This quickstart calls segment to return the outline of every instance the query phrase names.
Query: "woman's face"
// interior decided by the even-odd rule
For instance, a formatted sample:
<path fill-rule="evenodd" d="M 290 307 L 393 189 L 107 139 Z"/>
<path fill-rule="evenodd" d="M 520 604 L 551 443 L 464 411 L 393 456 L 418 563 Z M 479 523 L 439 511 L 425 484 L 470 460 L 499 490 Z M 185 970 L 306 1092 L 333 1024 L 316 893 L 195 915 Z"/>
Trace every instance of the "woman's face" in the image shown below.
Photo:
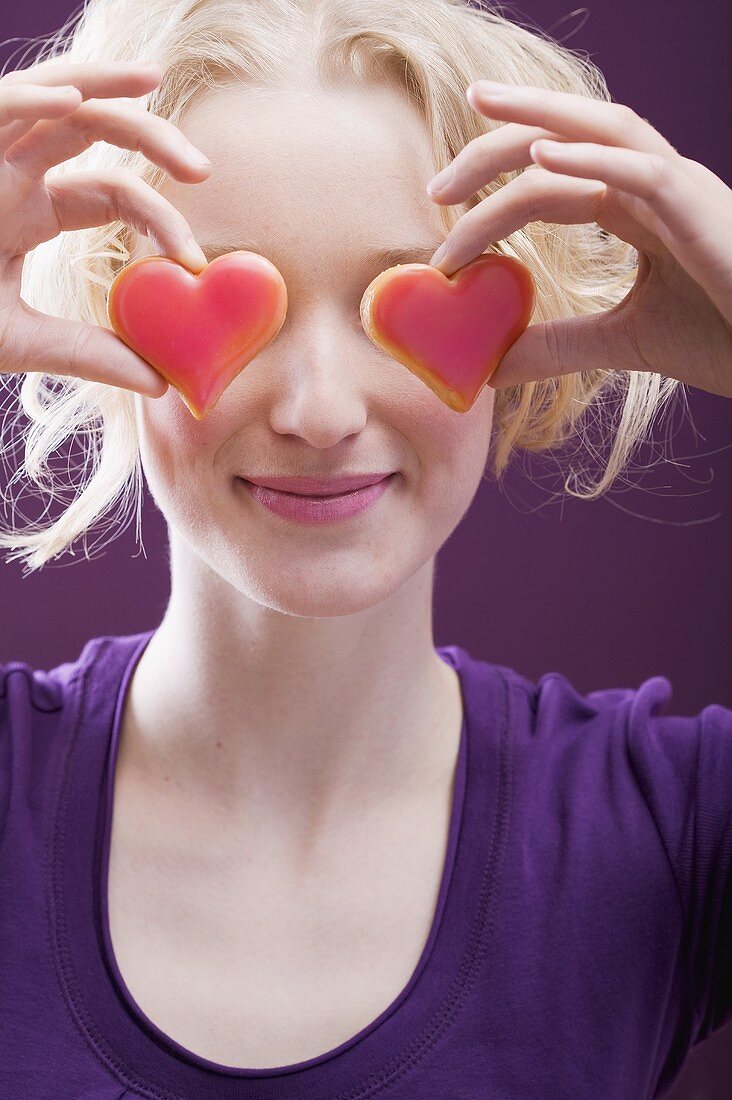
<path fill-rule="evenodd" d="M 211 571 L 260 604 L 299 616 L 343 616 L 373 605 L 393 593 L 434 556 L 468 509 L 486 465 L 495 391 L 485 386 L 469 413 L 451 411 L 418 377 L 372 344 L 361 324 L 359 306 L 366 285 L 389 264 L 368 255 L 376 250 L 405 247 L 425 249 L 416 259 L 426 263 L 444 236 L 436 207 L 426 196 L 425 186 L 436 170 L 422 119 L 398 90 L 380 86 L 334 93 L 315 85 L 263 91 L 233 83 L 204 94 L 187 112 L 179 128 L 214 164 L 204 182 L 185 184 L 167 177 L 160 190 L 185 215 L 201 247 L 246 248 L 264 255 L 279 268 L 288 290 L 288 315 L 277 336 L 240 372 L 205 420 L 196 421 L 172 385 L 160 400 L 135 395 L 142 461 L 149 487 L 169 525 L 171 540 L 180 538 Z M 254 498 L 238 478 L 277 476 L 321 476 L 397 471 L 381 498 L 357 515 L 324 523 L 300 523 L 275 514 Z M 157 253 L 149 238 L 140 237 L 135 257 Z"/>

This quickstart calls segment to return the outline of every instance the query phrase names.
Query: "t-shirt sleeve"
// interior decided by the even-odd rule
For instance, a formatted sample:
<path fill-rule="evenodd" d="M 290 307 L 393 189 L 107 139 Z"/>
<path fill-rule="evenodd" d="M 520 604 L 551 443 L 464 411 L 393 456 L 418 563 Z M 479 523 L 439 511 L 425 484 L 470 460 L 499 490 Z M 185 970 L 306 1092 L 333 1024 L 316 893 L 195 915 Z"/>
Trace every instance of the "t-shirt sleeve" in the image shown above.
<path fill-rule="evenodd" d="M 696 716 L 682 717 L 663 713 L 672 691 L 668 679 L 656 676 L 644 682 L 633 695 L 626 727 L 628 759 L 655 821 L 679 894 L 684 926 L 682 950 L 686 963 L 696 1025 L 695 1044 L 703 1040 L 732 1018 L 732 710 L 717 704 L 706 705 Z"/>

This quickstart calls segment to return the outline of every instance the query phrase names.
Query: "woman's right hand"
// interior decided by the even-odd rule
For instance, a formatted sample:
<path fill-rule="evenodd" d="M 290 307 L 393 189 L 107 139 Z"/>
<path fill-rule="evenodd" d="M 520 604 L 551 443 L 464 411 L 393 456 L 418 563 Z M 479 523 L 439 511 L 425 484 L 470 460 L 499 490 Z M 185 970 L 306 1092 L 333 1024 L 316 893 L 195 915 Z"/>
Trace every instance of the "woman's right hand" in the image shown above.
<path fill-rule="evenodd" d="M 116 97 L 134 98 L 150 92 L 162 80 L 163 69 L 132 62 L 66 63 L 51 59 L 25 70 L 11 71 L 0 78 L 0 373 L 41 372 L 79 377 L 129 389 L 151 397 L 164 396 L 169 382 L 119 339 L 112 329 L 51 316 L 34 309 L 19 297 L 24 254 L 61 232 L 93 227 L 120 220 L 153 240 L 158 251 L 197 271 L 207 264 L 186 220 L 168 200 L 127 168 L 73 172 L 45 181 L 45 173 L 53 166 L 80 153 L 98 139 L 142 153 L 182 182 L 201 182 L 211 165 L 197 165 L 191 154 L 197 152 L 173 123 Z"/>

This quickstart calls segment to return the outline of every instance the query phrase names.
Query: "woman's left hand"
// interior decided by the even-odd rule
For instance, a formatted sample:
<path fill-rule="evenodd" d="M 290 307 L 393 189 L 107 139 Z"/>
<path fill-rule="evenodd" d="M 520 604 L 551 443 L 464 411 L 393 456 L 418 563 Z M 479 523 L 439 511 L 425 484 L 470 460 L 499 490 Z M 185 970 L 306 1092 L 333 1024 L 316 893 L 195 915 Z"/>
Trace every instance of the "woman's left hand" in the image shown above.
<path fill-rule="evenodd" d="M 707 167 L 681 155 L 651 124 L 624 105 L 537 87 L 503 85 L 501 95 L 482 93 L 480 80 L 468 88 L 467 100 L 478 113 L 509 123 L 469 142 L 452 161 L 456 173 L 446 188 L 431 198 L 441 203 L 456 204 L 467 200 L 499 174 L 536 164 L 464 213 L 446 239 L 446 252 L 435 265 L 448 276 L 484 252 L 487 247 L 534 220 L 565 224 L 593 221 L 638 250 L 636 283 L 622 301 L 606 312 L 531 324 L 511 346 L 487 385 L 499 389 L 529 381 L 597 368 L 656 372 L 717 395 L 732 397 L 732 190 Z"/>

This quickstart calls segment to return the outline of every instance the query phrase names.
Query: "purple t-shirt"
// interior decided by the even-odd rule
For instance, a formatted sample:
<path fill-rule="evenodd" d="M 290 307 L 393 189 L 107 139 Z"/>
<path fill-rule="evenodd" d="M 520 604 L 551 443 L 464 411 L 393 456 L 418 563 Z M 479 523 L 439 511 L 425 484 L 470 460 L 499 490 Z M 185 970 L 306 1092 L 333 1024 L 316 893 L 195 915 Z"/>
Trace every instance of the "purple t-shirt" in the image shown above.
<path fill-rule="evenodd" d="M 459 673 L 465 710 L 445 865 L 431 930 L 410 981 L 376 1019 L 338 1047 L 296 1064 L 258 1070 L 220 1065 L 190 1052 L 159 1029 L 133 1001 L 116 964 L 109 936 L 106 875 L 119 718 L 134 665 L 154 632 L 90 639 L 77 659 L 43 672 L 18 661 L 0 665 L 0 1097 L 21 1100 L 178 1100 L 364 1100 L 381 1094 L 403 1100 L 589 1100 L 640 1100 L 663 1095 L 677 1076 L 691 1048 L 732 1017 L 732 711 L 712 703 L 694 717 L 661 715 L 672 693 L 668 679 L 655 675 L 636 689 L 603 689 L 582 696 L 557 672 L 532 682 L 509 668 L 476 659 L 457 644 L 436 650 Z"/>

